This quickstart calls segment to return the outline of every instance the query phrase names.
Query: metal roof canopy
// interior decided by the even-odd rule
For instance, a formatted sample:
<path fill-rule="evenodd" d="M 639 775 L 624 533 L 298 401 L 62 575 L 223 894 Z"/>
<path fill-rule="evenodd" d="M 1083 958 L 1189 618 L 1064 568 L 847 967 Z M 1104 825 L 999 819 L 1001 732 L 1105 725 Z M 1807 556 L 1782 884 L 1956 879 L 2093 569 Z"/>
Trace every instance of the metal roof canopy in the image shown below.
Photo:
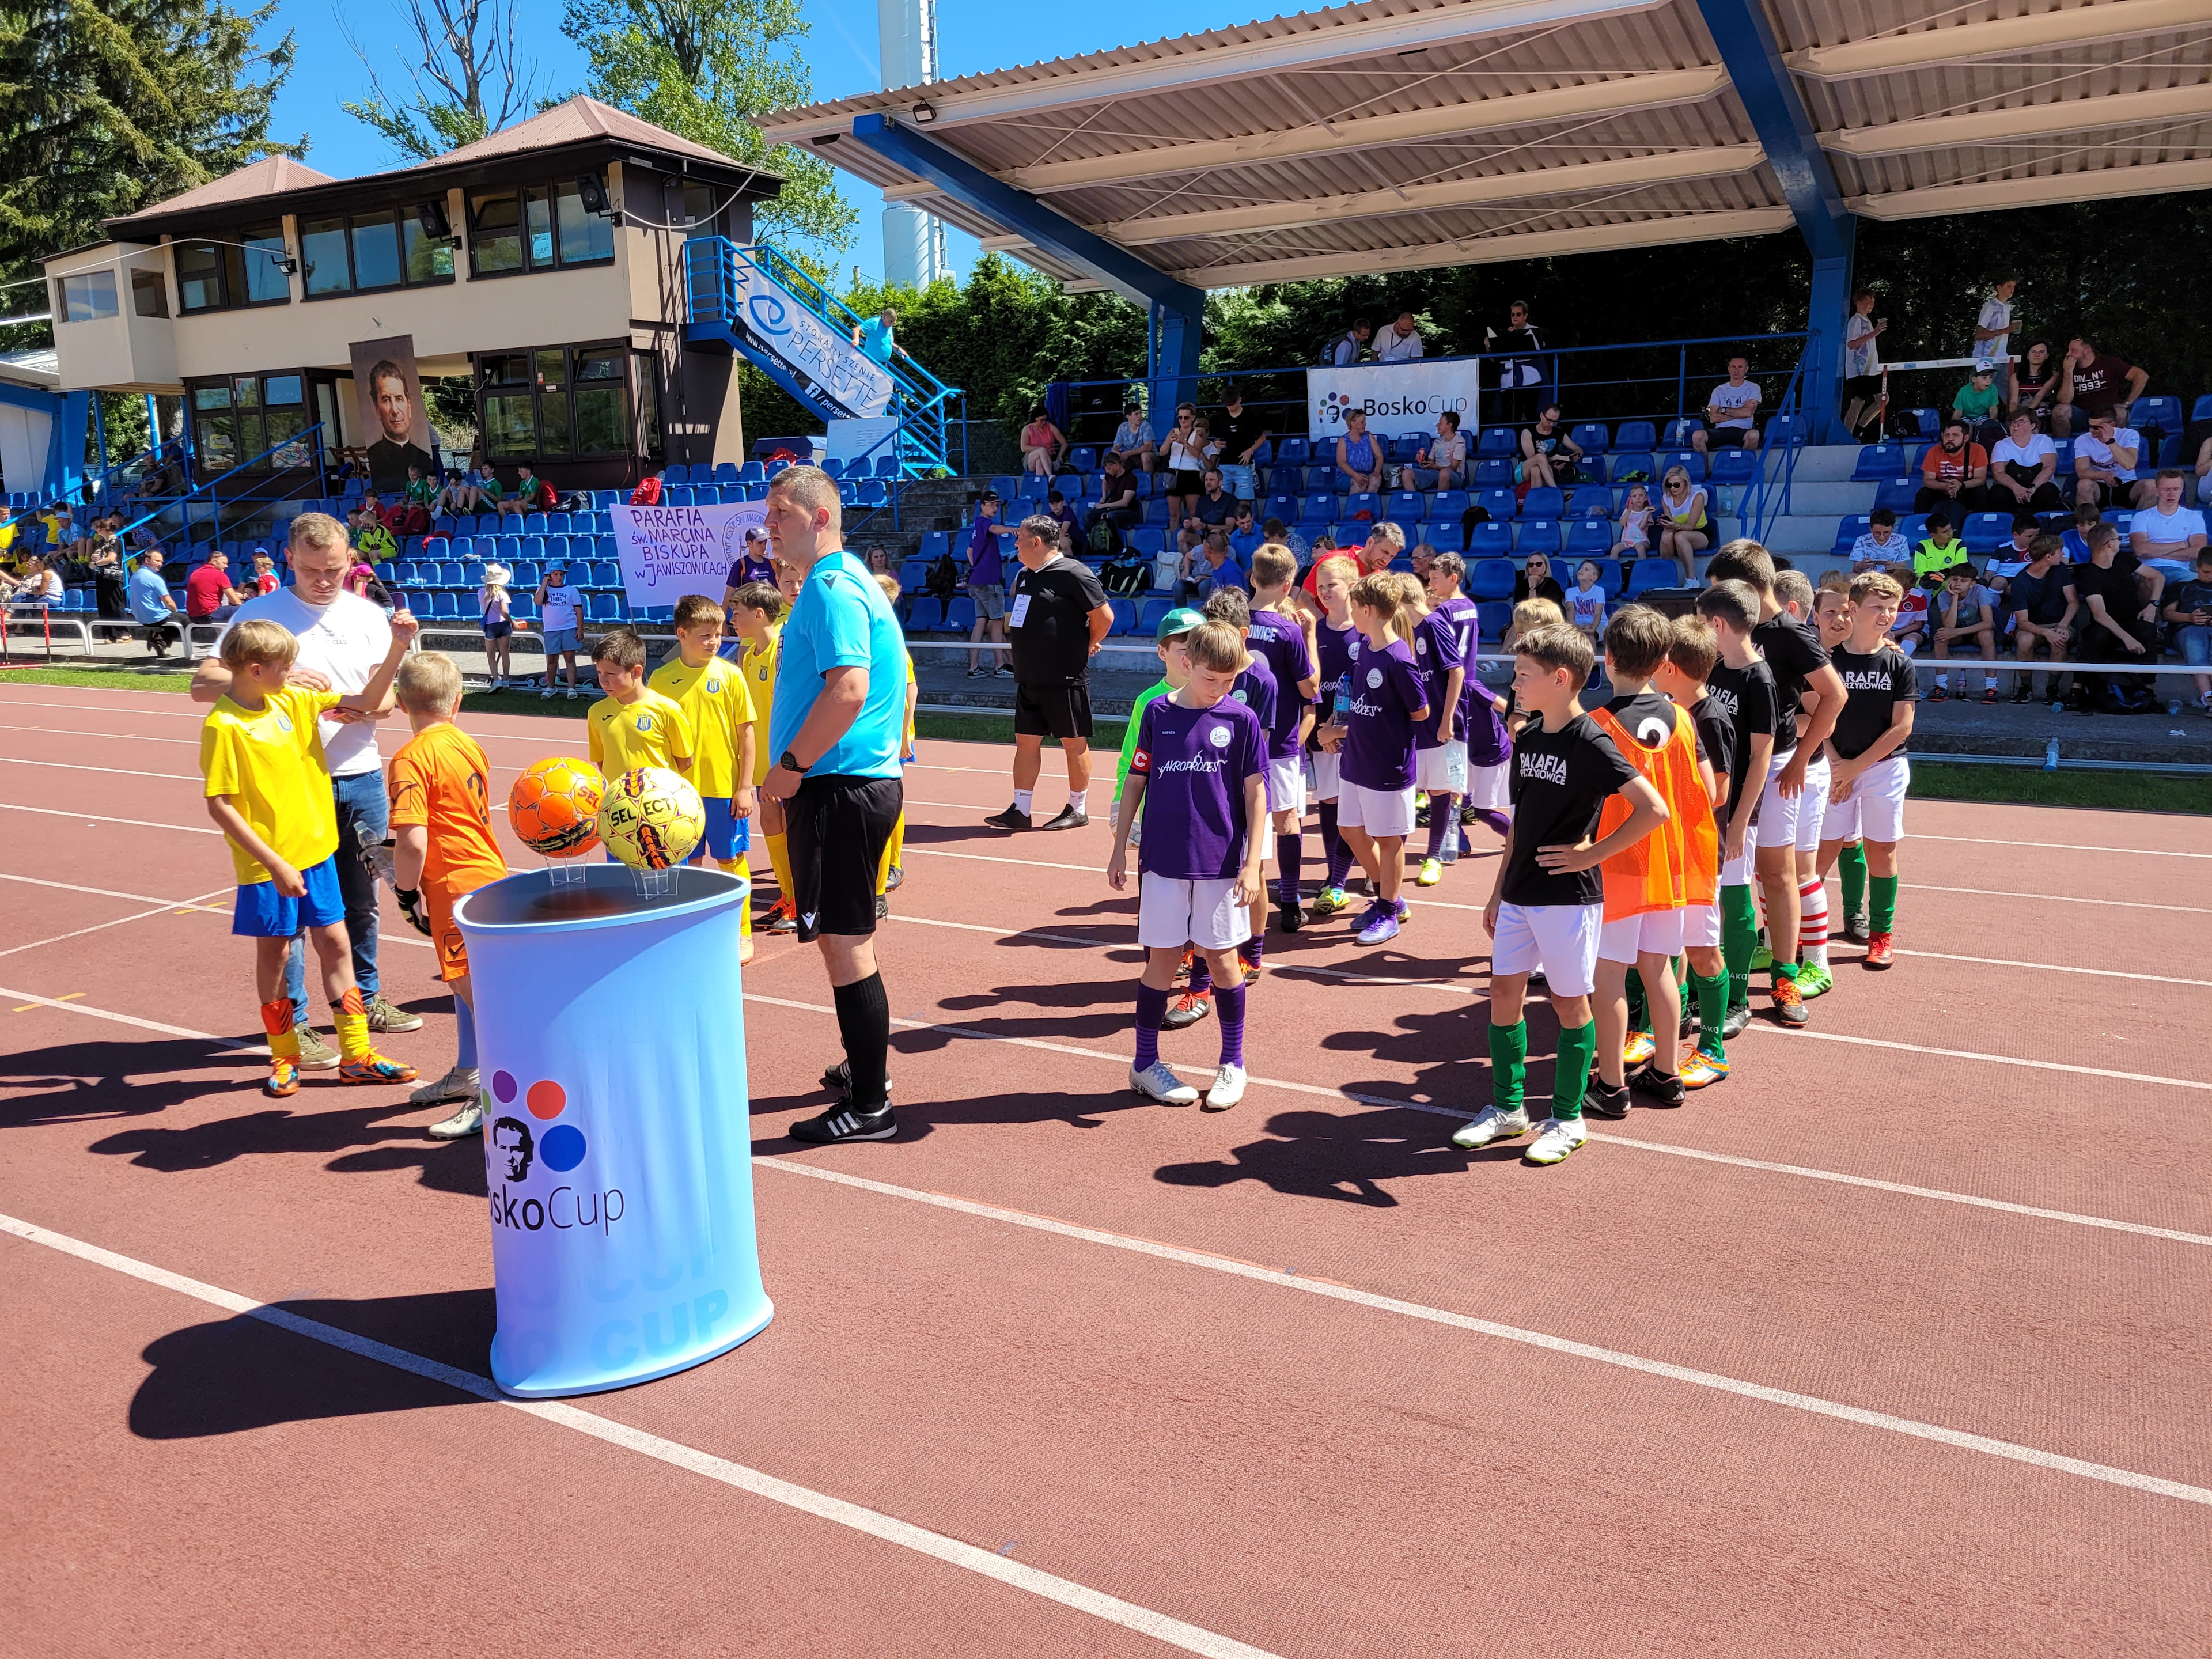
<path fill-rule="evenodd" d="M 771 139 L 799 144 L 1076 288 L 1130 289 L 1127 258 L 1194 289 L 1705 240 L 1801 228 L 1824 264 L 1847 264 L 1850 217 L 1899 218 L 2212 187 L 2212 7 L 2204 0 L 2107 0 L 2063 7 L 2051 0 L 1369 0 L 1364 3 L 780 112 L 757 120 Z M 1007 189 L 947 189 L 963 165 Z M 1822 243 L 1818 219 L 1842 226 L 1844 250 Z"/>

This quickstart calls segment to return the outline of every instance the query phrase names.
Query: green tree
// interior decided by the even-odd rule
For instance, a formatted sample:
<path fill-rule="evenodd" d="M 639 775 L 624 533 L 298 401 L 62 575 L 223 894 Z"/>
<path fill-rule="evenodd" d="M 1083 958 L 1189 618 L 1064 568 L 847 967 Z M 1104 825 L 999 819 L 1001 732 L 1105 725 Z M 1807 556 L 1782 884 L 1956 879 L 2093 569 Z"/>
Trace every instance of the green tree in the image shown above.
<path fill-rule="evenodd" d="M 380 134 L 402 159 L 423 161 L 483 137 L 537 108 L 538 66 L 520 52 L 517 0 L 404 0 L 393 8 L 402 20 L 404 44 L 393 46 L 408 81 L 404 93 L 387 88 L 374 63 L 348 28 L 345 37 L 369 74 L 367 96 L 340 106 Z"/>
<path fill-rule="evenodd" d="M 795 148 L 775 154 L 747 118 L 764 111 L 806 104 L 811 98 L 811 77 L 801 49 L 810 30 L 796 0 L 568 0 L 562 29 L 586 52 L 592 95 L 738 161 L 782 174 L 787 181 L 779 197 L 754 207 L 757 233 L 810 246 L 816 255 L 848 246 L 857 214 L 836 192 L 832 169 L 823 161 Z"/>

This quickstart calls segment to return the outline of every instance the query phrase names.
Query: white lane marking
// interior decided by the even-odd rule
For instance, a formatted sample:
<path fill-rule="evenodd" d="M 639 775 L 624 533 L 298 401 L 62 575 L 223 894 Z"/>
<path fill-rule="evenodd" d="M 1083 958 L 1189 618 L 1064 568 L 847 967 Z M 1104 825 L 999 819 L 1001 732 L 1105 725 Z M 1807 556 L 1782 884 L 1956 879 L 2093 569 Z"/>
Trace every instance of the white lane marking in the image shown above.
<path fill-rule="evenodd" d="M 187 901 L 156 903 L 155 907 L 58 935 L 0 950 L 1 958 L 62 943 L 140 920 L 185 912 L 222 913 L 206 902 L 234 890 L 224 887 Z"/>
<path fill-rule="evenodd" d="M 194 825 L 130 818 L 31 806 L 12 802 L 0 801 L 0 809 L 74 820 L 88 824 L 101 823 L 221 836 L 222 832 L 210 825 Z"/>
<path fill-rule="evenodd" d="M 486 1377 L 290 1312 L 24 1221 L 0 1214 L 0 1232 L 356 1356 L 432 1381 L 475 1399 L 510 1409 L 971 1572 L 1209 1659 L 1276 1659 L 1267 1651 L 886 1514 L 801 1486 L 561 1401 L 509 1400 Z"/>
<path fill-rule="evenodd" d="M 1115 1234 L 1024 1212 L 866 1179 L 795 1160 L 757 1159 L 757 1163 L 826 1182 L 1275 1286 L 1583 1359 L 2069 1474 L 2201 1504 L 2212 1504 L 2212 1489 L 1717 1374 L 1176 1246 Z"/>
<path fill-rule="evenodd" d="M 1985 958 L 1897 948 L 1896 955 L 1948 962 L 2154 982 L 2163 985 L 2212 989 L 2212 981 L 2199 981 L 2166 975 L 2092 969 L 2047 963 Z"/>
<path fill-rule="evenodd" d="M 15 764 L 51 769 L 131 776 L 134 778 L 201 782 L 201 775 L 179 775 L 149 772 L 139 769 L 110 768 L 31 759 L 9 756 L 0 756 L 0 763 Z"/>
<path fill-rule="evenodd" d="M 0 873 L 0 880 L 43 887 L 84 895 L 101 896 L 149 904 L 168 904 L 181 907 L 192 901 L 160 899 L 155 896 L 104 889 L 8 873 Z"/>
<path fill-rule="evenodd" d="M 2163 902 L 2149 902 L 2096 898 L 2057 894 L 2030 893 L 1943 885 L 1901 884 L 1903 890 L 2028 900 L 2050 902 L 2143 909 L 2177 914 L 2212 915 L 2212 908 L 2196 908 Z"/>
<path fill-rule="evenodd" d="M 78 1000 L 63 1000 L 0 987 L 0 1000 L 11 999 L 165 1035 L 215 1043 L 228 1052 L 252 1054 L 265 1058 L 268 1051 L 265 1046 L 255 1047 L 239 1045 L 224 1037 L 96 1007 Z"/>
<path fill-rule="evenodd" d="M 2138 847 L 2113 847 L 2000 839 L 1978 836 L 1971 837 L 1929 835 L 1915 832 L 1911 840 L 1990 846 L 2027 848 L 2041 851 L 2058 850 L 2081 851 L 2101 854 L 2212 860 L 2212 854 Z"/>

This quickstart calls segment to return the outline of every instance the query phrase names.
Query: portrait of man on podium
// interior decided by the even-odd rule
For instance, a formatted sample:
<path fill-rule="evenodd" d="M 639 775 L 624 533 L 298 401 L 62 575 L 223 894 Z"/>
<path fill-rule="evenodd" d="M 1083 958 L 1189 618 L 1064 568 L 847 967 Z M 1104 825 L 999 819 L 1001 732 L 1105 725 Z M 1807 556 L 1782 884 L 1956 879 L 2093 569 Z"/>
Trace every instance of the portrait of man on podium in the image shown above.
<path fill-rule="evenodd" d="M 507 1160 L 507 1179 L 519 1183 L 526 1179 L 535 1158 L 534 1140 L 526 1126 L 515 1117 L 504 1115 L 496 1120 L 492 1131 L 492 1144 L 497 1153 Z"/>

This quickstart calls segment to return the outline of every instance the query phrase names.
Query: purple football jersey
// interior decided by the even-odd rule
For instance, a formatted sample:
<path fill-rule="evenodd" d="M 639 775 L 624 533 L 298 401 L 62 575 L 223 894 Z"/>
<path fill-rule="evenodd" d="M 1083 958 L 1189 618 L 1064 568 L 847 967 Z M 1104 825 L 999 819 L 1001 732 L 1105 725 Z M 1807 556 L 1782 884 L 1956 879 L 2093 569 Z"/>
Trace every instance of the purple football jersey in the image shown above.
<path fill-rule="evenodd" d="M 1249 848 L 1244 793 L 1247 780 L 1264 775 L 1266 738 L 1260 721 L 1249 707 L 1228 696 L 1206 710 L 1183 707 L 1170 695 L 1154 699 L 1143 711 L 1129 773 L 1146 778 L 1139 871 L 1184 880 L 1234 878 Z"/>
<path fill-rule="evenodd" d="M 1365 788 L 1394 792 L 1412 787 L 1415 769 L 1415 716 L 1425 705 L 1425 691 L 1412 652 L 1405 643 L 1393 639 L 1379 651 L 1358 642 L 1348 668 L 1349 714 L 1347 735 L 1342 747 L 1341 779 Z"/>

